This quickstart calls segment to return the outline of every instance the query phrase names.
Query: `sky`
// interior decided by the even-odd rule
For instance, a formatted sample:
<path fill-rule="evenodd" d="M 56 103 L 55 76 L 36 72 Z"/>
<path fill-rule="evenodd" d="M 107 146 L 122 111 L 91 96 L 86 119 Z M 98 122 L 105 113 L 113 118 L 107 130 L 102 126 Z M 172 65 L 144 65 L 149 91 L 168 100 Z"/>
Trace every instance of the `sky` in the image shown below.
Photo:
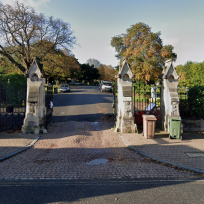
<path fill-rule="evenodd" d="M 150 26 L 153 32 L 161 32 L 161 38 L 163 41 L 163 45 L 173 45 L 175 54 L 177 52 L 177 59 L 174 65 L 184 64 L 188 61 L 199 62 L 204 62 L 204 11 L 204 0 L 123 0 L 125 1 L 119 0 L 19 0 L 20 3 L 34 7 L 37 12 L 42 13 L 46 16 L 52 16 L 55 18 L 59 18 L 66 22 L 70 23 L 71 27 L 77 39 L 77 45 L 71 50 L 80 63 L 86 63 L 89 58 L 95 58 L 103 64 L 117 66 L 119 62 L 115 55 L 116 53 L 114 48 L 110 44 L 112 37 L 125 33 L 128 28 L 137 23 L 142 22 Z M 12 4 L 13 0 L 0 0 L 3 4 Z"/>

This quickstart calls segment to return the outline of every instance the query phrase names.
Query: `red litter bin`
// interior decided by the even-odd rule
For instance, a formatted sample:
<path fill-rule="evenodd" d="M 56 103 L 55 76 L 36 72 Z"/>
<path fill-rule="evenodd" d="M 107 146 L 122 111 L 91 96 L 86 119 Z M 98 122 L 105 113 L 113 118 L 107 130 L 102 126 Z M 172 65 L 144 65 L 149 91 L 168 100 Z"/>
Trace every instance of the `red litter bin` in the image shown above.
<path fill-rule="evenodd" d="M 154 115 L 144 115 L 142 116 L 143 118 L 143 133 L 145 138 L 148 139 L 153 139 L 155 134 L 155 128 L 157 119 L 156 118 Z"/>

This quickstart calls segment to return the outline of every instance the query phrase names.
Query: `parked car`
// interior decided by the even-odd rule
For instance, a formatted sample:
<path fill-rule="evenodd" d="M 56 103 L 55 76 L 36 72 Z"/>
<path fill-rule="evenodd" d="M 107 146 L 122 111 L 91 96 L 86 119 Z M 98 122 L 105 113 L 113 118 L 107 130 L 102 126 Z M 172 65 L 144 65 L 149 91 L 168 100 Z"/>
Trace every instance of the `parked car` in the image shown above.
<path fill-rule="evenodd" d="M 69 84 L 62 84 L 60 88 L 60 93 L 63 92 L 70 92 L 71 91 L 70 86 Z"/>
<path fill-rule="evenodd" d="M 101 91 L 101 92 L 105 91 L 109 91 L 112 92 L 112 82 L 110 81 L 101 81 L 99 88 Z"/>

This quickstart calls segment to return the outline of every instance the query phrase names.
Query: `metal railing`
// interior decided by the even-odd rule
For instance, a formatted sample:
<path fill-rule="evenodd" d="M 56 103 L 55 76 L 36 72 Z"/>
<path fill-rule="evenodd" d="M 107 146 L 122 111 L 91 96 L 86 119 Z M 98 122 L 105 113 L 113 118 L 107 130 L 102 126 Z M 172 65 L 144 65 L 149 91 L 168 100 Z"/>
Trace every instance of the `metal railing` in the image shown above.
<path fill-rule="evenodd" d="M 0 131 L 15 130 L 20 130 L 22 127 L 25 116 L 26 108 L 27 85 L 22 84 L 18 83 L 6 83 L 0 82 Z"/>

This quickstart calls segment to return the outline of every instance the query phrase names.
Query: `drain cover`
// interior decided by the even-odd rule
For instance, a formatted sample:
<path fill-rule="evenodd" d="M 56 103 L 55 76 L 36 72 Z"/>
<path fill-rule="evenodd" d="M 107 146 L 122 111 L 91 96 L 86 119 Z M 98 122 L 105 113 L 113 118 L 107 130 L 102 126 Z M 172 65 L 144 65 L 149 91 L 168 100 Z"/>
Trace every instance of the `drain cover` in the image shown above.
<path fill-rule="evenodd" d="M 195 158 L 200 157 L 204 158 L 204 153 L 184 153 L 191 158 Z"/>
<path fill-rule="evenodd" d="M 91 165 L 96 165 L 105 164 L 110 160 L 106 159 L 101 159 L 103 158 L 99 159 L 95 159 L 89 162 L 86 162 L 86 164 Z"/>

